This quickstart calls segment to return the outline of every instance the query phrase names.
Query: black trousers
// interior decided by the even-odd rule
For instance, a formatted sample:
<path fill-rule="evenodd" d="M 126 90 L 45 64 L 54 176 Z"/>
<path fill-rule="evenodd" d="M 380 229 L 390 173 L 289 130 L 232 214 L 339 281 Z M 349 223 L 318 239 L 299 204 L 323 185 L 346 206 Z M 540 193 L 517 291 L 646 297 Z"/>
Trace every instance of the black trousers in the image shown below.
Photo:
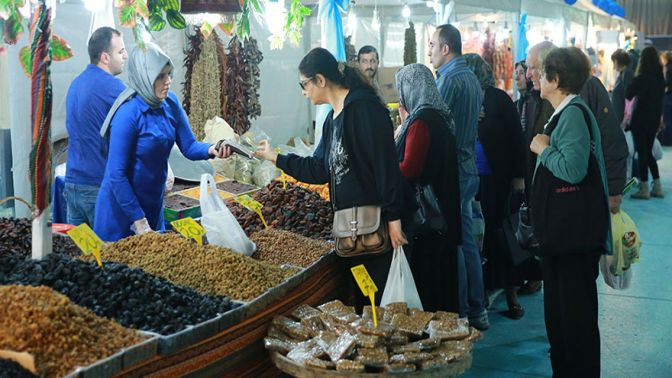
<path fill-rule="evenodd" d="M 650 170 L 654 180 L 659 178 L 659 171 L 657 163 L 653 155 L 652 150 L 656 136 L 656 131 L 643 131 L 632 129 L 633 140 L 638 157 L 639 177 L 641 181 L 646 182 L 648 181 L 648 171 Z"/>
<path fill-rule="evenodd" d="M 544 283 L 544 305 L 546 329 L 551 348 L 551 360 L 554 377 L 600 377 L 600 338 L 598 324 L 598 304 L 596 283 L 600 253 L 591 253 L 542 258 L 542 267 Z"/>

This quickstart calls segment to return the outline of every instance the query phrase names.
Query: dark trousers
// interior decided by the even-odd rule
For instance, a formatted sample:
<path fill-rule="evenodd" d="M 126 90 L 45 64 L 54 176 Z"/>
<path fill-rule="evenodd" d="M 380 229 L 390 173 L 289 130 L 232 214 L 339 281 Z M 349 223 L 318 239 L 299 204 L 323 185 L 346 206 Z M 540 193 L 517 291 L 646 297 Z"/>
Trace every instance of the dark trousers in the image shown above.
<path fill-rule="evenodd" d="M 652 151 L 654 140 L 656 137 L 656 131 L 651 131 L 637 130 L 633 128 L 632 132 L 635 149 L 638 155 L 639 178 L 643 182 L 648 182 L 648 173 L 649 168 L 654 179 L 659 179 L 659 172 L 657 163 L 653 155 Z"/>
<path fill-rule="evenodd" d="M 542 258 L 542 265 L 544 284 L 544 305 L 546 329 L 551 348 L 551 360 L 554 377 L 600 377 L 600 338 L 598 324 L 598 304 L 596 284 L 600 254 L 592 254 L 581 254 Z"/>

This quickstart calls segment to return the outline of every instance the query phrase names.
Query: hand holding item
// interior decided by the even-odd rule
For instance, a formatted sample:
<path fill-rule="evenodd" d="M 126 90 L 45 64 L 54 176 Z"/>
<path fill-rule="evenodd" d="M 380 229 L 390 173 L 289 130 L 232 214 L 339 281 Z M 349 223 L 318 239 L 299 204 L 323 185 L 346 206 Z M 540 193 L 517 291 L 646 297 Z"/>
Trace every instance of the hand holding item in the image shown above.
<path fill-rule="evenodd" d="M 611 213 L 616 214 L 620 213 L 620 209 L 622 201 L 623 196 L 621 195 L 617 195 L 613 196 L 609 196 L 609 205 Z"/>
<path fill-rule="evenodd" d="M 229 157 L 232 153 L 231 149 L 228 145 L 223 145 L 224 140 L 220 140 L 217 144 L 210 146 L 209 150 L 208 151 L 209 155 L 215 158 L 225 158 Z"/>
<path fill-rule="evenodd" d="M 152 231 L 151 227 L 150 227 L 146 218 L 141 218 L 143 219 L 136 220 L 131 226 L 131 231 L 135 233 L 136 235 L 140 235 Z"/>
<path fill-rule="evenodd" d="M 272 162 L 275 164 L 277 159 L 278 153 L 274 151 L 271 147 L 270 143 L 266 140 L 261 140 L 259 143 L 255 152 L 255 156 Z"/>
<path fill-rule="evenodd" d="M 542 134 L 537 134 L 533 139 L 530 145 L 530 147 L 531 151 L 537 155 L 541 155 L 542 152 L 549 146 L 550 142 L 550 138 L 548 135 Z"/>
<path fill-rule="evenodd" d="M 402 230 L 401 226 L 401 222 L 402 221 L 398 220 L 388 222 L 388 228 L 389 236 L 391 240 L 392 247 L 395 248 L 400 247 L 408 243 L 407 239 Z"/>

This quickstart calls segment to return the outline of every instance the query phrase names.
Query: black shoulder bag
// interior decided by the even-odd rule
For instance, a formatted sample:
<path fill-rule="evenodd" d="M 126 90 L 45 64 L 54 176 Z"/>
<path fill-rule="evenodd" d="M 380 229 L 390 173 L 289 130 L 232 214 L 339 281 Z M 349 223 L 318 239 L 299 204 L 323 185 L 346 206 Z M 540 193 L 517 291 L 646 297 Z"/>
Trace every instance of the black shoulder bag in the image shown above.
<path fill-rule="evenodd" d="M 554 176 L 543 164 L 539 164 L 533 179 L 531 198 L 531 218 L 535 236 L 541 246 L 536 253 L 541 256 L 555 256 L 586 253 L 598 250 L 604 247 L 608 232 L 609 222 L 609 214 L 601 175 L 595 154 L 596 149 L 588 110 L 584 106 L 571 104 L 567 106 L 578 106 L 583 113 L 591 138 L 591 149 L 589 157 L 587 174 L 583 180 L 576 184 L 569 183 Z M 545 133 L 550 136 L 557 126 L 558 121 L 561 115 L 559 114 L 551 121 Z"/>

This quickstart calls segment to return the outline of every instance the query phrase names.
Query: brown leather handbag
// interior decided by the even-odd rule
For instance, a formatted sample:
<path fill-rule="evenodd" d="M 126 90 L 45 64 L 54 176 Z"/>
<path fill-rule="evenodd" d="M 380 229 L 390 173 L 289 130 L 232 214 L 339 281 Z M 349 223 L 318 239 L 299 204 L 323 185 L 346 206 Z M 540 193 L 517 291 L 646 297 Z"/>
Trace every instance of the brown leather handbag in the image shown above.
<path fill-rule="evenodd" d="M 391 244 L 387 224 L 381 217 L 381 210 L 380 206 L 361 206 L 335 211 L 332 233 L 335 239 L 335 249 L 337 254 L 342 257 L 350 257 L 368 255 L 374 255 L 383 253 L 390 249 Z"/>

